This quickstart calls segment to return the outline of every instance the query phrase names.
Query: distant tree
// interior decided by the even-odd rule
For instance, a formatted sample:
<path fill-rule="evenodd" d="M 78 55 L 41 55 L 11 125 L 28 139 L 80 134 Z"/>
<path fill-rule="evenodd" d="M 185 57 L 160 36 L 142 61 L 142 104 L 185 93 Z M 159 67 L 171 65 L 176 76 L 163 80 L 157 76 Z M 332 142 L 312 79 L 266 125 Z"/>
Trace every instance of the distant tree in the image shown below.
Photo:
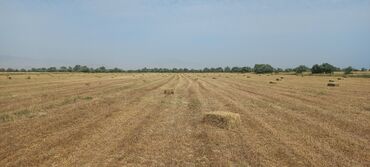
<path fill-rule="evenodd" d="M 97 68 L 96 67 L 95 72 L 107 72 L 105 67 L 103 66 Z"/>
<path fill-rule="evenodd" d="M 69 72 L 73 72 L 73 69 L 70 65 L 67 70 Z"/>
<path fill-rule="evenodd" d="M 248 73 L 253 71 L 251 67 L 244 66 L 246 67 L 242 67 L 240 70 L 240 72 L 244 73 Z"/>
<path fill-rule="evenodd" d="M 56 72 L 57 70 L 57 68 L 55 67 L 50 67 L 45 71 L 50 72 Z"/>
<path fill-rule="evenodd" d="M 279 73 L 285 71 L 281 68 L 277 68 L 276 67 L 275 72 Z"/>
<path fill-rule="evenodd" d="M 4 68 L 0 68 L 0 72 L 5 72 L 6 70 Z"/>
<path fill-rule="evenodd" d="M 81 70 L 81 65 L 75 65 L 73 68 L 73 72 L 80 72 Z"/>
<path fill-rule="evenodd" d="M 90 72 L 90 69 L 86 66 L 81 66 L 79 70 L 81 72 L 86 72 L 84 73 Z"/>
<path fill-rule="evenodd" d="M 227 67 L 224 68 L 224 72 L 231 72 L 231 68 L 227 66 Z"/>
<path fill-rule="evenodd" d="M 367 71 L 367 69 L 365 68 L 361 68 L 361 71 Z"/>
<path fill-rule="evenodd" d="M 353 70 L 354 69 L 350 66 L 348 67 L 343 69 L 345 75 L 346 74 L 351 74 Z"/>
<path fill-rule="evenodd" d="M 303 65 L 301 65 L 295 68 L 294 69 L 295 72 L 297 73 L 301 73 L 306 72 L 310 70 L 307 66 Z"/>
<path fill-rule="evenodd" d="M 203 72 L 207 72 L 205 73 L 210 72 L 209 68 L 205 67 L 203 70 Z"/>
<path fill-rule="evenodd" d="M 275 70 L 274 69 L 271 65 L 267 64 L 255 64 L 254 69 L 253 69 L 255 73 L 271 73 Z"/>
<path fill-rule="evenodd" d="M 215 70 L 215 72 L 224 72 L 224 69 L 221 67 L 217 67 Z"/>
<path fill-rule="evenodd" d="M 27 72 L 27 70 L 23 68 L 19 71 L 23 72 Z"/>
<path fill-rule="evenodd" d="M 283 71 L 288 72 L 292 72 L 295 71 L 291 68 L 287 68 Z"/>
<path fill-rule="evenodd" d="M 232 67 L 231 72 L 232 72 L 236 73 L 241 72 L 241 68 L 239 67 Z"/>
<path fill-rule="evenodd" d="M 322 73 L 323 71 L 320 65 L 316 64 L 312 66 L 314 67 L 311 68 L 311 72 L 314 73 Z"/>
<path fill-rule="evenodd" d="M 12 68 L 7 68 L 6 72 L 15 72 L 16 70 Z"/>
<path fill-rule="evenodd" d="M 62 72 L 67 72 L 68 68 L 67 70 L 67 67 L 63 66 L 59 68 L 59 71 Z"/>
<path fill-rule="evenodd" d="M 332 72 L 337 71 L 337 68 L 334 66 L 328 63 L 324 63 L 320 66 L 322 67 L 324 73 L 334 73 Z"/>
<path fill-rule="evenodd" d="M 324 63 L 320 65 L 316 64 L 311 68 L 312 73 L 334 73 L 332 72 L 337 71 L 340 69 L 328 63 Z"/>

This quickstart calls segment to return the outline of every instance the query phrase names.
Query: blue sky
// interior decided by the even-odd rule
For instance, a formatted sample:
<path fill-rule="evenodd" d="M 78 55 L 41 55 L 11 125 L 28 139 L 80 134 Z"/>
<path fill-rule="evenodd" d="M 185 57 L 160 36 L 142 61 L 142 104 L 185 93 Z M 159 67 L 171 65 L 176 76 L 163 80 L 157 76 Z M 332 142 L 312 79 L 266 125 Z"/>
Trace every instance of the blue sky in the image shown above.
<path fill-rule="evenodd" d="M 66 0 L 62 1 L 46 0 L 0 0 L 0 67 L 28 68 L 82 64 L 82 65 L 116 67 L 131 69 L 146 67 L 181 67 L 194 68 L 226 66 L 252 66 L 257 63 L 267 63 L 277 67 L 292 67 L 302 64 L 310 66 L 316 63 L 328 62 L 341 67 L 349 66 L 370 68 L 370 0 L 364 0 Z"/>

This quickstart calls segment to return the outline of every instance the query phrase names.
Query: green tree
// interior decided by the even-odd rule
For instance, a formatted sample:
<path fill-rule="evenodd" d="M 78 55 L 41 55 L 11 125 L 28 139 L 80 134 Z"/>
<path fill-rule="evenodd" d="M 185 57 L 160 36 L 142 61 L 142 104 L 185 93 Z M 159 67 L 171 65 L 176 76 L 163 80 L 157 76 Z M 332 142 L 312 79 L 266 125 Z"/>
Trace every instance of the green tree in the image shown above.
<path fill-rule="evenodd" d="M 343 68 L 344 74 L 351 74 L 353 70 L 354 69 L 350 66 L 348 67 L 344 69 Z"/>
<path fill-rule="evenodd" d="M 67 72 L 68 68 L 67 70 L 67 67 L 63 66 L 61 67 L 60 67 L 59 71 L 62 72 Z"/>
<path fill-rule="evenodd" d="M 312 66 L 314 67 L 311 68 L 311 72 L 314 73 L 322 73 L 323 71 L 320 65 L 316 64 Z"/>
<path fill-rule="evenodd" d="M 224 72 L 231 72 L 230 66 L 229 68 L 228 66 L 224 68 Z"/>
<path fill-rule="evenodd" d="M 49 67 L 47 70 L 47 72 L 56 72 L 57 70 L 57 68 L 55 67 Z"/>
<path fill-rule="evenodd" d="M 244 66 L 246 67 L 242 67 L 241 70 L 242 73 L 247 73 L 252 72 L 252 68 L 250 67 Z"/>
<path fill-rule="evenodd" d="M 231 72 L 238 73 L 236 72 L 241 72 L 241 68 L 239 67 L 232 67 Z"/>
<path fill-rule="evenodd" d="M 267 64 L 255 64 L 254 69 L 253 69 L 255 73 L 271 73 L 275 70 L 274 69 L 271 65 Z"/>
<path fill-rule="evenodd" d="M 306 72 L 310 70 L 307 66 L 303 65 L 301 65 L 295 68 L 294 69 L 295 72 L 297 73 L 301 73 Z"/>

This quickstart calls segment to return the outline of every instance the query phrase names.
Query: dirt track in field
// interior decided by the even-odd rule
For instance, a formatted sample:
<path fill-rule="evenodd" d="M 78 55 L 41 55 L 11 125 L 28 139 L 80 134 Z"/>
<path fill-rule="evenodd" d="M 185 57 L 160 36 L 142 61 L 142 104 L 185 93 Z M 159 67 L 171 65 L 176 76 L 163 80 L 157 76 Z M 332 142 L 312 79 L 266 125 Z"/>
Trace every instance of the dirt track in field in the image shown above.
<path fill-rule="evenodd" d="M 348 78 L 338 81 L 340 87 L 327 87 L 325 83 L 332 77 L 305 77 L 286 75 L 283 80 L 273 84 L 268 83 L 281 75 L 224 74 L 47 74 L 31 74 L 31 79 L 26 79 L 27 75 L 12 75 L 11 81 L 3 74 L 0 79 L 0 166 L 233 166 L 370 166 L 370 79 Z M 242 124 L 237 128 L 227 130 L 202 123 L 202 113 L 212 111 L 227 111 L 240 114 Z M 163 95 L 164 89 L 174 89 L 174 95 Z"/>

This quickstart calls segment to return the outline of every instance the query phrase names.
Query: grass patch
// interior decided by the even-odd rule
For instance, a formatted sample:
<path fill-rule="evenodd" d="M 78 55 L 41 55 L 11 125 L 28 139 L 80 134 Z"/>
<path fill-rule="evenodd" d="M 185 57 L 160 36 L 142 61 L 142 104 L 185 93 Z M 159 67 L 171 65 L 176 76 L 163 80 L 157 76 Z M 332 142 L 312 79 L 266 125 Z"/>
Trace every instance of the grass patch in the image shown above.
<path fill-rule="evenodd" d="M 79 99 L 86 100 L 92 100 L 94 98 L 90 96 L 86 96 L 84 97 L 79 97 Z"/>
<path fill-rule="evenodd" d="M 201 106 L 201 102 L 197 99 L 191 99 L 189 103 L 188 104 L 188 108 L 191 110 L 200 110 Z"/>
<path fill-rule="evenodd" d="M 13 114 L 17 117 L 24 117 L 22 116 L 29 117 L 31 115 L 31 111 L 26 109 L 24 110 L 18 111 Z"/>
<path fill-rule="evenodd" d="M 0 115 L 0 123 L 5 122 L 12 121 L 13 119 L 10 115 L 6 114 L 2 114 L 4 115 Z"/>
<path fill-rule="evenodd" d="M 76 96 L 74 97 L 65 99 L 58 105 L 60 106 L 68 104 L 77 102 L 79 100 L 91 100 L 94 98 L 90 96 Z"/>

